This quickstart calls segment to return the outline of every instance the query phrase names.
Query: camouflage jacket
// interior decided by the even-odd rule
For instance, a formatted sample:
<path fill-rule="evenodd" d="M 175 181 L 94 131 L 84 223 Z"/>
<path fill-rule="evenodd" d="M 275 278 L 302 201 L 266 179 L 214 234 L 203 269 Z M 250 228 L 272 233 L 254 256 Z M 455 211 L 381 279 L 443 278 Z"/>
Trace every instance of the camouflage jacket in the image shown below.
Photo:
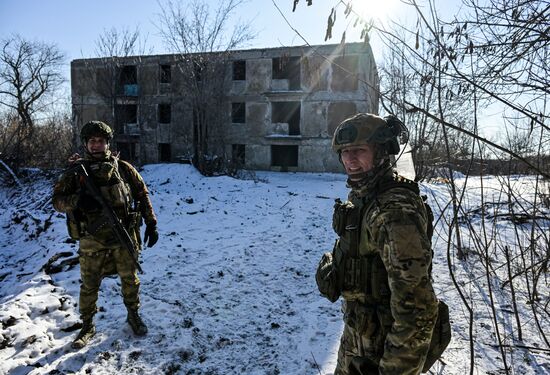
<path fill-rule="evenodd" d="M 141 176 L 134 167 L 130 164 L 115 157 L 108 153 L 105 159 L 98 160 L 88 156 L 75 162 L 76 163 L 83 163 L 92 168 L 87 168 L 96 185 L 100 187 L 109 184 L 109 181 L 101 181 L 94 173 L 95 166 L 101 168 L 101 163 L 115 163 L 118 167 L 119 176 L 130 186 L 130 198 L 134 203 L 138 203 L 142 217 L 147 225 L 156 225 L 157 221 L 145 182 Z M 54 208 L 60 212 L 73 212 L 78 209 L 78 202 L 81 190 L 84 186 L 73 166 L 63 173 L 59 178 L 54 186 L 52 199 Z"/>
<path fill-rule="evenodd" d="M 367 328 L 360 328 L 362 333 L 382 336 L 372 342 L 379 342 L 381 347 L 376 350 L 380 354 L 379 368 L 380 374 L 419 374 L 425 360 L 437 314 L 437 300 L 430 279 L 430 270 L 432 254 L 430 240 L 427 235 L 428 216 L 421 197 L 414 190 L 391 183 L 408 181 L 388 171 L 366 186 L 355 188 L 349 194 L 348 206 L 359 206 L 358 232 L 355 236 L 346 229 L 353 228 L 348 221 L 335 248 L 334 261 L 341 263 L 337 272 L 343 271 L 341 293 L 345 300 L 345 318 L 350 325 L 362 321 Z M 354 307 L 359 306 L 370 318 L 354 316 Z M 357 246 L 349 245 L 355 241 Z M 368 322 L 369 318 L 376 322 Z"/>

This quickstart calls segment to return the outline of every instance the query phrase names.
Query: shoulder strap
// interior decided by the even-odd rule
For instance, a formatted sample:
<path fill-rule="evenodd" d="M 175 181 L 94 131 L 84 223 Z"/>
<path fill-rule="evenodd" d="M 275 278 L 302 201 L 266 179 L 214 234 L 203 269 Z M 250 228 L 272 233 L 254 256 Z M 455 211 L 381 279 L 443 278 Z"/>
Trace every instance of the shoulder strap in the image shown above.
<path fill-rule="evenodd" d="M 390 189 L 399 187 L 400 188 L 406 188 L 414 192 L 420 196 L 420 190 L 418 184 L 414 181 L 408 179 L 399 175 L 395 175 L 393 179 L 384 181 L 380 184 L 376 190 L 377 194 L 380 191 L 385 191 Z"/>
<path fill-rule="evenodd" d="M 130 179 L 128 174 L 127 167 L 123 161 L 121 160 L 115 159 L 116 164 L 119 175 L 123 178 L 123 180 L 129 183 L 130 183 Z"/>

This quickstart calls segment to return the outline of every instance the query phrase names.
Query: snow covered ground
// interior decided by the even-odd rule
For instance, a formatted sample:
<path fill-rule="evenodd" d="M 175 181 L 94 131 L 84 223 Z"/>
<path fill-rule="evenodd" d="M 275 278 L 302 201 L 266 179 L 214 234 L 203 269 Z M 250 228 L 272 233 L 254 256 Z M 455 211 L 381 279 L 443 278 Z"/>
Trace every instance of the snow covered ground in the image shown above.
<path fill-rule="evenodd" d="M 0 185 L 0 374 L 331 374 L 334 369 L 342 324 L 339 302 L 332 304 L 318 295 L 313 275 L 322 252 L 331 251 L 335 238 L 331 225 L 333 199 L 346 197 L 345 176 L 337 174 L 280 173 L 256 172 L 257 181 L 218 177 L 204 178 L 190 166 L 175 164 L 145 166 L 142 174 L 150 189 L 159 221 L 160 240 L 156 246 L 142 251 L 144 273 L 141 277 L 142 313 L 150 332 L 145 338 L 135 338 L 125 320 L 126 314 L 116 277 L 103 280 L 96 319 L 98 333 L 87 347 L 79 351 L 71 351 L 70 344 L 78 331 L 78 312 L 79 270 L 77 265 L 49 275 L 42 268 L 55 254 L 60 254 L 56 264 L 75 255 L 77 245 L 67 240 L 64 217 L 51 208 L 51 192 L 54 176 L 32 170 L 22 179 L 23 189 Z M 433 372 L 440 374 L 468 374 L 469 370 L 468 315 L 449 274 L 444 220 L 440 220 L 435 247 L 434 276 L 437 293 L 450 305 L 454 339 Z M 499 374 L 503 372 L 487 302 L 486 280 L 478 275 L 479 262 L 473 256 L 464 262 L 454 261 L 457 277 L 473 305 L 474 319 L 476 374 Z M 524 350 L 515 348 L 508 362 L 511 374 L 550 374 L 550 352 L 542 350 Z M 422 186 L 438 216 L 450 199 L 447 184 Z M 545 345 L 532 321 L 523 320 L 523 346 L 545 349 Z M 475 190 L 466 192 L 465 207 L 474 208 L 481 205 Z M 504 322 L 513 320 L 504 297 L 497 307 Z M 549 316 L 541 314 L 541 322 L 546 332 L 550 331 Z M 513 224 L 501 222 L 506 242 L 514 235 L 505 231 Z M 511 328 L 505 343 L 515 346 Z M 540 291 L 547 304 L 548 286 Z M 500 186 L 500 181 L 493 179 L 484 183 Z M 526 185 L 525 199 L 529 199 L 530 185 Z M 519 298 L 525 298 L 518 281 Z M 515 183 L 521 184 L 532 180 L 518 179 Z"/>

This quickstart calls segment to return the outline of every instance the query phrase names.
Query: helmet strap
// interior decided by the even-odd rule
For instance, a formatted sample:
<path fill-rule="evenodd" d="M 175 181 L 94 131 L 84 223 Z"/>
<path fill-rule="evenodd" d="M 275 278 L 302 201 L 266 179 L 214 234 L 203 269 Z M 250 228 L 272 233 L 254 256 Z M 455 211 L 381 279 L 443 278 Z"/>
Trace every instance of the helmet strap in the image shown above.
<path fill-rule="evenodd" d="M 347 186 L 355 190 L 362 188 L 376 181 L 378 176 L 385 174 L 391 167 L 389 159 L 383 159 L 374 167 L 368 171 L 353 175 L 353 181 L 350 174 L 348 175 Z"/>

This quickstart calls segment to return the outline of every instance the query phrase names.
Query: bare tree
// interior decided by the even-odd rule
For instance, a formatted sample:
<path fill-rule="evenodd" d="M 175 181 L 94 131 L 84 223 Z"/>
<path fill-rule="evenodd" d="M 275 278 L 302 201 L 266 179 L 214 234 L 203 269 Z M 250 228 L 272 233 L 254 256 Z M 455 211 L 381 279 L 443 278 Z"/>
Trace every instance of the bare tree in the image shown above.
<path fill-rule="evenodd" d="M 477 368 L 476 349 L 485 350 L 487 346 L 475 340 L 475 325 L 489 327 L 499 354 L 499 363 L 504 373 L 523 372 L 521 359 L 530 357 L 540 346 L 545 353 L 550 347 L 548 324 L 550 299 L 547 292 L 548 284 L 548 210 L 543 208 L 548 200 L 546 180 L 550 179 L 550 129 L 548 125 L 549 57 L 550 5 L 548 1 L 528 0 L 464 0 L 462 12 L 449 21 L 439 18 L 434 1 L 407 0 L 402 3 L 417 15 L 417 24 L 411 27 L 395 22 L 388 29 L 363 20 L 352 10 L 353 1 L 335 0 L 327 24 L 327 36 L 339 17 L 336 7 L 342 5 L 346 7 L 344 15 L 357 17 L 356 21 L 347 22 L 361 26 L 366 41 L 373 32 L 377 32 L 391 52 L 382 83 L 381 100 L 387 110 L 407 117 L 407 123 L 417 127 L 416 150 L 426 152 L 425 156 L 445 163 L 450 181 L 447 201 L 434 203 L 441 209 L 440 220 L 445 223 L 445 235 L 441 236 L 447 246 L 447 259 L 450 276 L 469 318 L 470 375 Z M 495 104 L 502 108 L 502 126 L 507 125 L 504 137 L 492 140 L 480 135 L 479 119 L 483 109 Z M 532 188 L 528 197 L 512 175 L 520 164 L 522 173 L 536 174 L 533 178 L 524 178 Z M 493 173 L 509 174 L 507 178 L 484 175 L 491 165 L 500 165 Z M 490 312 L 487 321 L 474 312 L 480 308 Z M 508 306 L 513 306 L 515 322 L 506 318 Z M 475 167 L 479 176 L 475 184 L 468 184 Z M 465 177 L 455 178 L 455 171 L 460 168 Z M 495 189 L 494 180 L 500 183 L 501 189 Z M 509 221 L 510 225 L 502 225 L 503 220 Z M 515 239 L 508 235 L 515 230 Z"/>
<path fill-rule="evenodd" d="M 27 139 L 28 144 L 33 146 L 25 149 L 24 152 L 25 161 L 24 166 L 28 167 L 49 168 L 62 167 L 66 166 L 67 159 L 73 151 L 73 132 L 71 124 L 70 111 L 70 106 L 67 105 L 59 110 L 49 110 L 46 117 L 42 117 L 35 121 L 35 128 L 31 137 Z M 0 114 L 0 149 L 12 149 L 10 143 L 16 136 L 20 127 L 20 120 L 15 111 Z M 8 153 L 0 158 L 12 165 L 14 160 Z"/>
<path fill-rule="evenodd" d="M 493 103 L 501 105 L 510 117 L 529 119 L 533 131 L 538 127 L 544 130 L 542 141 L 546 152 L 550 152 L 550 128 L 547 124 L 549 115 L 547 107 L 548 75 L 548 17 L 549 3 L 535 0 L 464 0 L 464 8 L 471 11 L 471 16 L 462 16 L 446 22 L 440 19 L 431 0 L 424 1 L 408 0 L 403 2 L 404 6 L 409 6 L 418 18 L 416 27 L 410 28 L 396 22 L 389 28 L 367 21 L 353 11 L 353 1 L 335 0 L 327 24 L 327 35 L 330 35 L 337 18 L 337 8 L 345 6 L 344 17 L 356 17 L 355 21 L 346 21 L 350 25 L 362 27 L 362 37 L 368 42 L 370 34 L 377 33 L 388 46 L 401 46 L 409 64 L 420 66 L 419 61 L 430 67 L 421 78 L 423 83 L 435 84 L 433 71 L 440 75 L 444 99 L 459 98 L 467 103 L 471 103 L 476 92 L 477 108 L 481 109 Z M 404 100 L 406 113 L 421 113 L 441 127 L 452 129 L 468 137 L 480 140 L 492 149 L 509 155 L 527 165 L 531 170 L 550 178 L 548 168 L 541 168 L 501 145 L 457 123 L 451 118 L 442 119 L 438 113 L 438 108 Z M 391 102 L 395 99 L 381 91 L 381 99 Z M 422 54 L 425 47 L 430 53 Z"/>
<path fill-rule="evenodd" d="M 95 40 L 95 55 L 98 60 L 86 60 L 86 69 L 82 72 L 89 85 L 95 86 L 95 91 L 106 107 L 106 118 L 99 119 L 110 123 L 116 130 L 120 115 L 117 109 L 117 97 L 123 90 L 120 83 L 124 64 L 128 64 L 128 57 L 149 54 L 154 50 L 147 42 L 147 36 L 143 36 L 138 26 L 132 29 L 128 27 L 104 29 Z M 80 97 L 73 97 L 73 127 L 75 135 L 83 125 L 82 121 L 83 103 Z M 78 144 L 78 138 L 75 138 L 75 149 Z M 138 162 L 132 158 L 132 162 Z M 154 79 L 152 76 L 147 79 Z"/>
<path fill-rule="evenodd" d="M 1 40 L 0 65 L 0 104 L 8 110 L 14 111 L 18 116 L 16 129 L 11 134 L 10 138 L 4 144 L 3 148 L 0 152 L 6 157 L 12 159 L 17 167 L 26 163 L 28 151 L 33 146 L 28 142 L 33 136 L 35 129 L 35 115 L 46 107 L 52 99 L 54 93 L 65 81 L 61 72 L 64 56 L 55 44 L 50 44 L 25 40 L 20 36 L 14 35 Z"/>
<path fill-rule="evenodd" d="M 454 130 L 443 132 L 438 123 L 421 112 L 408 112 L 406 103 L 413 103 L 417 106 L 432 111 L 441 111 L 445 117 L 462 128 L 472 130 L 471 121 L 472 113 L 470 104 L 459 96 L 448 95 L 443 102 L 440 109 L 436 107 L 438 95 L 441 91 L 448 92 L 447 87 L 453 82 L 444 82 L 440 83 L 434 79 L 438 76 L 433 64 L 433 49 L 420 46 L 415 52 L 423 58 L 411 59 L 409 51 L 405 48 L 403 43 L 395 43 L 387 41 L 387 48 L 388 52 L 384 64 L 380 67 L 381 87 L 381 102 L 386 112 L 398 115 L 407 125 L 410 130 L 410 140 L 414 161 L 417 181 L 432 177 L 437 173 L 441 174 L 441 168 L 445 167 L 448 161 L 445 146 L 446 139 L 449 143 L 450 155 L 454 163 L 460 163 L 460 159 L 469 158 L 473 138 Z M 406 35 L 398 37 L 403 41 L 407 41 Z"/>
<path fill-rule="evenodd" d="M 186 105 L 193 114 L 193 162 L 200 172 L 207 175 L 224 169 L 221 159 L 225 151 L 223 141 L 223 125 L 227 122 L 229 113 L 226 95 L 228 90 L 228 67 L 230 60 L 231 51 L 243 46 L 255 37 L 249 23 L 237 23 L 229 30 L 230 22 L 240 6 L 245 2 L 241 0 L 224 0 L 218 3 L 217 8 L 211 9 L 203 0 L 195 0 L 188 4 L 168 0 L 158 3 L 161 9 L 158 28 L 168 48 L 181 56 L 178 67 L 183 77 L 183 84 L 186 91 Z"/>
<path fill-rule="evenodd" d="M 147 37 L 142 35 L 137 25 L 133 30 L 126 28 L 116 29 L 118 28 L 104 29 L 95 42 L 95 53 L 97 57 L 112 59 L 118 57 L 126 57 L 134 55 L 144 55 L 152 52 L 152 48 L 147 46 Z"/>

